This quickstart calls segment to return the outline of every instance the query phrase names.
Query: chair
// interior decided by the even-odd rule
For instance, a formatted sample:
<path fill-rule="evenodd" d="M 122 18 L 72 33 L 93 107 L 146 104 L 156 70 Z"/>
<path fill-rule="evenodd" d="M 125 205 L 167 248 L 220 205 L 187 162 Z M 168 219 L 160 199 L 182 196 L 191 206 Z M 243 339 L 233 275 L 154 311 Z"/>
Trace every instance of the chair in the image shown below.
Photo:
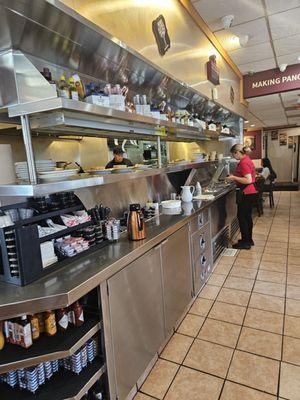
<path fill-rule="evenodd" d="M 275 181 L 270 181 L 270 183 L 266 184 L 264 184 L 263 188 L 263 192 L 269 194 L 269 202 L 271 210 L 273 207 L 274 209 L 274 195 L 273 195 L 275 184 L 274 186 Z"/>
<path fill-rule="evenodd" d="M 255 185 L 258 192 L 256 206 L 257 211 L 259 218 L 262 214 L 263 216 L 263 192 L 265 181 L 265 179 L 261 176 L 257 176 L 256 178 Z"/>

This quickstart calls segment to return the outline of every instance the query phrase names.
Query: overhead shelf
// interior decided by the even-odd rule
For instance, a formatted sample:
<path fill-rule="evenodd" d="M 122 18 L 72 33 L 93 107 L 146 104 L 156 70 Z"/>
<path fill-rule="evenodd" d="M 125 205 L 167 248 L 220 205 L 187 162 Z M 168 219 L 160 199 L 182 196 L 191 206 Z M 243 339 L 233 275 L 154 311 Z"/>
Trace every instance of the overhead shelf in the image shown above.
<path fill-rule="evenodd" d="M 192 162 L 184 164 L 174 164 L 174 165 L 161 168 L 151 168 L 147 170 L 134 170 L 133 172 L 121 173 L 114 173 L 101 176 L 95 176 L 84 174 L 79 177 L 70 178 L 69 180 L 56 182 L 44 183 L 34 185 L 28 184 L 14 184 L 0 185 L 0 196 L 22 197 L 29 197 L 42 196 L 47 194 L 73 190 L 84 188 L 97 186 L 120 182 L 124 181 L 152 176 L 164 173 L 170 173 L 188 169 L 197 168 L 206 164 L 207 163 L 199 163 Z"/>

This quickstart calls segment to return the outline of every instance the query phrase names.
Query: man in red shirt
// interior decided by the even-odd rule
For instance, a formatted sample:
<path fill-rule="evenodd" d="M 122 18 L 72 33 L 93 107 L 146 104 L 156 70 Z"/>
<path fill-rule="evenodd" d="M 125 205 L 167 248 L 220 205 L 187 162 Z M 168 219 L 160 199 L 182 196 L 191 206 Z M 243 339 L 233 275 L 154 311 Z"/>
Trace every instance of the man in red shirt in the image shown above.
<path fill-rule="evenodd" d="M 237 216 L 241 233 L 241 240 L 237 243 L 233 245 L 233 248 L 240 249 L 250 249 L 254 244 L 252 237 L 253 224 L 252 215 L 252 210 L 257 200 L 257 191 L 255 187 L 255 177 L 256 175 L 254 163 L 246 153 L 246 148 L 241 144 L 237 144 L 232 147 L 230 151 L 235 159 L 240 161 L 234 174 L 227 177 L 227 181 L 234 181 L 237 185 Z"/>

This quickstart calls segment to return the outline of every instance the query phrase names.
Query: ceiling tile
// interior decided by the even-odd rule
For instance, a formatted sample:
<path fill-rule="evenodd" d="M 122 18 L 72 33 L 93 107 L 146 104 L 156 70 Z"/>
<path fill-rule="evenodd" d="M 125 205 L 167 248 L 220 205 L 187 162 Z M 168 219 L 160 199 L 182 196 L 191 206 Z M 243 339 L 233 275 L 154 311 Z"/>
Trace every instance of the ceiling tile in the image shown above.
<path fill-rule="evenodd" d="M 202 17 L 208 24 L 211 30 L 215 31 L 223 28 L 221 20 L 223 16 L 232 14 L 235 16 L 233 25 L 239 24 L 259 18 L 264 16 L 264 12 L 261 0 L 228 0 L 224 1 L 216 0 L 199 0 L 194 2 L 194 6 Z"/>
<path fill-rule="evenodd" d="M 265 0 L 268 14 L 272 14 L 280 12 L 293 8 L 299 7 L 300 5 L 300 0 Z"/>
<path fill-rule="evenodd" d="M 264 120 L 265 124 L 268 126 L 277 126 L 286 125 L 288 124 L 288 120 L 286 118 L 282 119 L 270 118 L 272 119 L 268 119 Z"/>
<path fill-rule="evenodd" d="M 276 63 L 274 57 L 272 58 L 261 61 L 252 62 L 245 64 L 241 64 L 238 66 L 241 72 L 244 74 L 248 73 L 250 71 L 257 72 L 266 70 L 276 68 Z"/>
<path fill-rule="evenodd" d="M 277 14 L 271 15 L 269 18 L 271 32 L 273 40 L 274 40 L 288 36 L 295 35 L 300 33 L 300 26 L 299 22 L 300 18 L 300 7 L 295 9 L 284 12 Z"/>
<path fill-rule="evenodd" d="M 282 64 L 283 63 L 287 63 L 285 64 L 291 65 L 299 63 L 298 56 L 300 56 L 300 54 L 298 53 L 294 53 L 296 54 L 293 54 L 281 56 L 276 57 L 277 59 L 278 65 Z"/>
<path fill-rule="evenodd" d="M 294 55 L 298 53 L 300 57 L 300 34 L 289 37 L 278 39 L 273 41 L 276 55 L 279 56 L 292 54 Z"/>
<path fill-rule="evenodd" d="M 268 104 L 272 105 L 281 104 L 279 95 L 277 94 L 271 94 L 273 95 L 264 96 L 248 99 L 250 105 L 257 105 Z"/>
<path fill-rule="evenodd" d="M 248 22 L 231 28 L 227 30 L 222 30 L 215 33 L 217 37 L 227 51 L 231 51 L 240 48 L 238 36 L 247 35 L 250 37 L 247 46 L 252 46 L 261 43 L 270 41 L 270 37 L 268 31 L 265 18 L 261 18 L 254 21 Z"/>
<path fill-rule="evenodd" d="M 234 51 L 230 52 L 229 53 L 234 62 L 239 65 L 240 64 L 246 64 L 252 62 L 259 61 L 265 59 L 269 59 L 273 57 L 273 52 L 271 46 L 272 45 L 268 42 L 269 43 L 264 43 L 249 47 L 241 48 Z"/>
<path fill-rule="evenodd" d="M 300 89 L 299 91 L 295 90 L 296 91 L 293 91 L 281 93 L 282 98 L 284 102 L 287 101 L 293 100 L 297 101 L 298 97 L 299 94 L 300 96 Z"/>
<path fill-rule="evenodd" d="M 299 108 L 294 110 L 290 110 L 286 111 L 288 118 L 291 117 L 299 117 L 300 119 L 300 106 Z"/>

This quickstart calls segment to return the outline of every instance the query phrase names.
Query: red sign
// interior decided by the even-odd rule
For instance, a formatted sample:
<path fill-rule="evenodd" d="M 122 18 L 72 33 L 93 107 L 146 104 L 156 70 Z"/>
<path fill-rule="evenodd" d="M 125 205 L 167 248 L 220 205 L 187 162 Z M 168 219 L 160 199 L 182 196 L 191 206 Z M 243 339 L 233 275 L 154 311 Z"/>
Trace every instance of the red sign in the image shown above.
<path fill-rule="evenodd" d="M 252 75 L 244 75 L 243 79 L 244 83 L 244 98 L 249 98 L 256 97 L 300 89 L 300 64 L 296 64 L 287 67 L 286 71 L 282 72 L 277 68 L 256 73 Z"/>
<path fill-rule="evenodd" d="M 207 79 L 215 85 L 219 85 L 220 84 L 219 77 L 219 70 L 217 66 L 216 60 L 216 56 L 214 55 L 213 55 L 209 57 L 209 61 L 207 63 Z"/>

